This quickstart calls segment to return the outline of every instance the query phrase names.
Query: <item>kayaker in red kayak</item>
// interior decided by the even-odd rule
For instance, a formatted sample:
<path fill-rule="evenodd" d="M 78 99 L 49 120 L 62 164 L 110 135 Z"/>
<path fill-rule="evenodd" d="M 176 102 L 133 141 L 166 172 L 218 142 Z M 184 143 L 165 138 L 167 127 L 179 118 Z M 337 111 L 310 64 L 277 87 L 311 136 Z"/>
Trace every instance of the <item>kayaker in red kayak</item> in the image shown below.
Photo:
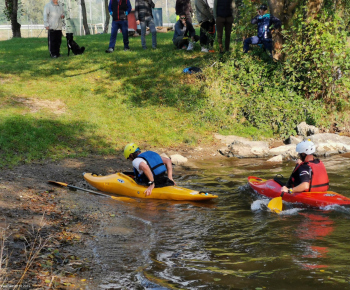
<path fill-rule="evenodd" d="M 148 196 L 151 195 L 152 191 L 155 187 L 160 187 L 171 186 L 175 185 L 172 175 L 172 164 L 170 158 L 161 157 L 158 153 L 151 151 L 147 151 L 142 154 L 139 147 L 135 143 L 131 143 L 126 145 L 124 151 L 124 155 L 126 159 L 131 160 L 134 168 L 135 179 L 138 184 L 147 185 L 149 186 L 144 193 Z M 166 177 L 165 172 L 168 172 Z"/>
<path fill-rule="evenodd" d="M 286 185 L 281 188 L 281 192 L 295 193 L 307 191 L 316 192 L 323 192 L 328 190 L 329 186 L 329 180 L 327 172 L 323 162 L 317 159 L 313 155 L 316 151 L 314 143 L 309 140 L 300 142 L 296 147 L 296 150 L 299 155 L 299 159 L 297 160 L 297 164 L 289 180 Z"/>

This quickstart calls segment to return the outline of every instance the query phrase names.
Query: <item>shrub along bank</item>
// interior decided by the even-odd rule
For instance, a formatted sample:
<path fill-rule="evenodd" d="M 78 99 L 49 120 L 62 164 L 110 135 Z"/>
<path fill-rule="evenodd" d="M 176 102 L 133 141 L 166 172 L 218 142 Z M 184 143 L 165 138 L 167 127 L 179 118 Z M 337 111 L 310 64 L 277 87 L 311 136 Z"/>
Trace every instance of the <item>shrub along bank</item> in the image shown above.
<path fill-rule="evenodd" d="M 306 30 L 302 22 L 287 34 L 284 48 L 285 62 L 272 62 L 260 48 L 255 48 L 251 54 L 242 54 L 242 42 L 232 44 L 232 53 L 228 55 L 203 54 L 198 51 L 190 52 L 173 49 L 172 34 L 157 34 L 159 46 L 157 50 L 142 51 L 139 38 L 130 38 L 131 52 L 122 52 L 122 41 L 118 38 L 116 51 L 111 54 L 104 53 L 109 41 L 109 35 L 94 35 L 75 38 L 79 44 L 86 46 L 86 53 L 80 56 L 64 57 L 53 60 L 48 58 L 47 39 L 16 39 L 2 42 L 0 48 L 0 106 L 0 167 L 49 158 L 57 159 L 69 156 L 85 156 L 89 154 L 114 154 L 129 142 L 135 142 L 144 147 L 166 147 L 206 145 L 211 142 L 213 133 L 232 134 L 258 139 L 266 137 L 283 138 L 295 133 L 295 126 L 302 121 L 327 129 L 334 121 L 339 126 L 348 124 L 349 99 L 349 49 L 346 43 L 346 35 L 342 32 L 340 19 L 319 19 Z M 183 75 L 182 69 L 189 66 L 200 66 L 204 71 L 202 77 L 195 75 Z M 320 27 L 327 28 L 327 34 L 320 34 Z"/>

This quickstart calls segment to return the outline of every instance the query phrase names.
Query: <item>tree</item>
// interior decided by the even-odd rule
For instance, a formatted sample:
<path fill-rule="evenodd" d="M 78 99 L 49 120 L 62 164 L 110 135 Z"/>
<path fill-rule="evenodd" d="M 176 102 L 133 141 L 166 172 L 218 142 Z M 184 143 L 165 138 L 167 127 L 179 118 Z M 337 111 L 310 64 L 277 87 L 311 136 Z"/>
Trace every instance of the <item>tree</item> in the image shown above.
<path fill-rule="evenodd" d="M 105 10 L 106 18 L 104 26 L 104 31 L 102 32 L 107 33 L 108 33 L 108 29 L 110 18 L 110 16 L 108 8 L 108 0 L 104 0 L 105 6 Z"/>
<path fill-rule="evenodd" d="M 302 1 L 300 0 L 268 0 L 268 4 L 270 9 L 271 14 L 280 19 L 284 28 L 288 30 L 290 26 L 293 16 L 297 7 Z M 282 55 L 277 52 L 281 51 L 283 44 L 283 37 L 281 33 L 276 33 L 274 37 L 274 46 L 276 53 L 274 58 L 281 59 Z"/>
<path fill-rule="evenodd" d="M 20 32 L 21 24 L 17 22 L 18 11 L 19 5 L 18 0 L 5 0 L 5 7 L 4 12 L 8 20 L 11 21 L 11 26 L 14 39 L 15 38 L 21 38 L 21 30 Z"/>
<path fill-rule="evenodd" d="M 83 19 L 83 25 L 85 32 L 86 35 L 90 35 L 90 32 L 88 24 L 87 19 L 86 9 L 85 0 L 81 0 L 82 17 Z"/>

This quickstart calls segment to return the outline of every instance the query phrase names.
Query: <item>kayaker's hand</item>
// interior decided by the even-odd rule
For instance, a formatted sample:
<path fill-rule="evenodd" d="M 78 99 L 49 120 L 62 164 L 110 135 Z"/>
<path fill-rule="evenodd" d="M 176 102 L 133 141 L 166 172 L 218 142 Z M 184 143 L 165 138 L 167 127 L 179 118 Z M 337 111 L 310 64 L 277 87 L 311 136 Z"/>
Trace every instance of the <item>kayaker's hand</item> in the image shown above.
<path fill-rule="evenodd" d="M 144 192 L 146 196 L 147 196 L 151 195 L 152 191 L 153 190 L 155 186 L 154 183 L 152 184 L 147 188 L 145 192 Z"/>
<path fill-rule="evenodd" d="M 281 192 L 287 193 L 288 192 L 288 188 L 285 186 L 284 185 L 281 189 Z"/>
<path fill-rule="evenodd" d="M 175 181 L 171 178 L 169 178 L 170 180 L 174 182 L 174 186 L 176 186 L 176 185 Z"/>

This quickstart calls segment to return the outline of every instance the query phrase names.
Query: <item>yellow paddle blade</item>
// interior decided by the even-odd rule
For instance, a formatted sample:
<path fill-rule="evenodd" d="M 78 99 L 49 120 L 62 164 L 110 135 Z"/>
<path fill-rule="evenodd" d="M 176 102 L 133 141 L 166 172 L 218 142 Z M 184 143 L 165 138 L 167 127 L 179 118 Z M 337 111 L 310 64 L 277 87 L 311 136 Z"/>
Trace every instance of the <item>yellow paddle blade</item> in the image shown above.
<path fill-rule="evenodd" d="M 68 184 L 66 183 L 54 181 L 48 181 L 48 183 L 53 184 L 64 186 L 68 186 Z"/>
<path fill-rule="evenodd" d="M 280 213 L 282 210 L 282 205 L 283 205 L 282 201 L 282 197 L 276 197 L 278 198 L 273 198 L 268 204 L 268 208 L 272 211 L 276 213 Z"/>

